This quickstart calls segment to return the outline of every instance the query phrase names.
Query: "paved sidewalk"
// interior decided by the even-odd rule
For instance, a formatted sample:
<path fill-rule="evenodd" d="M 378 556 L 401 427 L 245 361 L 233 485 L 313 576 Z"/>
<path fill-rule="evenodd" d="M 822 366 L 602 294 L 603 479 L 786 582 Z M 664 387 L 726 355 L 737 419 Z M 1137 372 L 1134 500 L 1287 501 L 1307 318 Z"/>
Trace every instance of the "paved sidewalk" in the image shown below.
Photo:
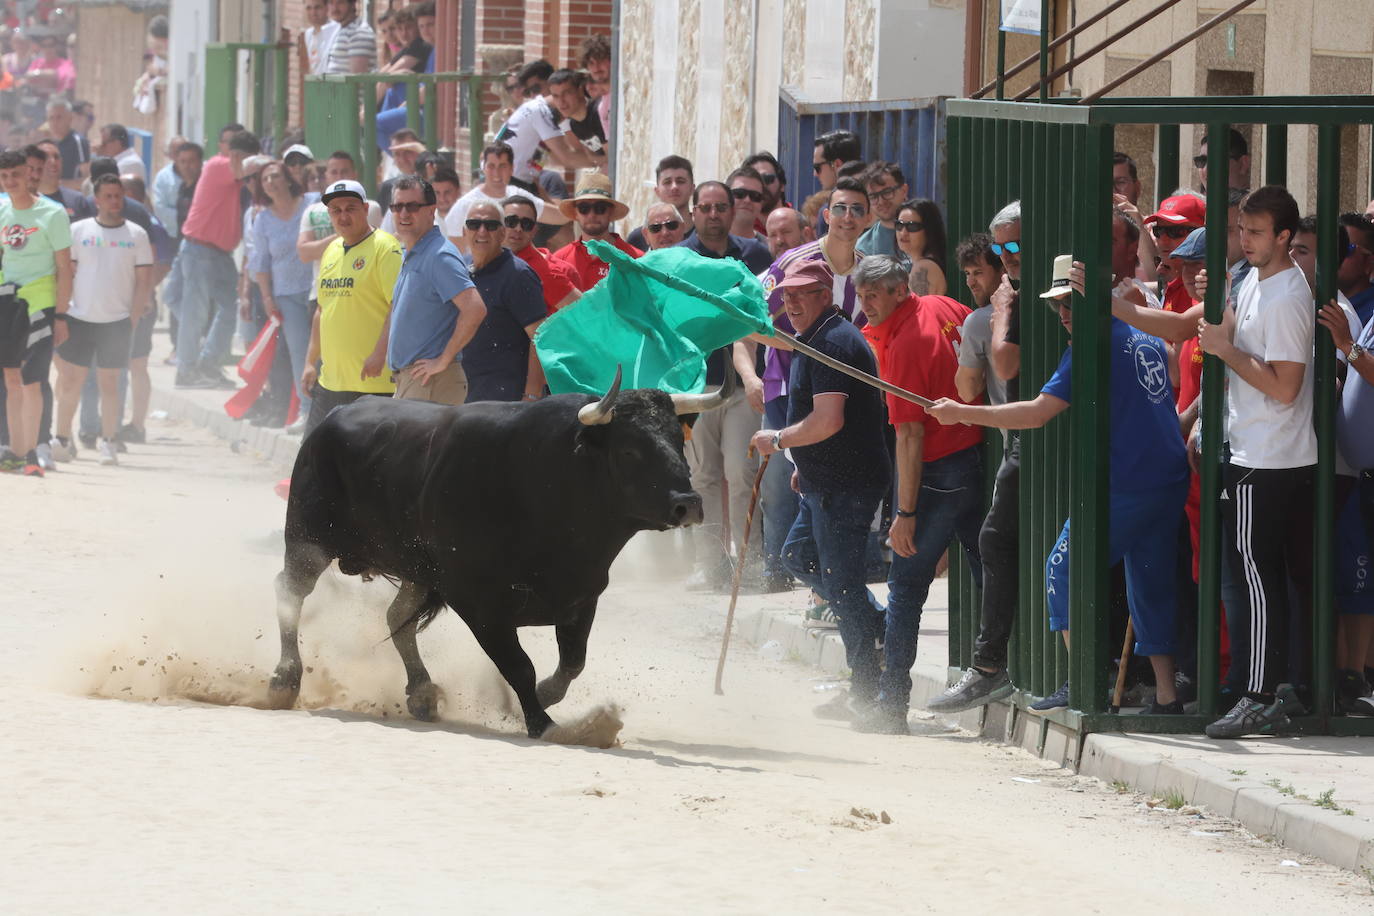
<path fill-rule="evenodd" d="M 1190 804 L 1205 805 L 1217 814 L 1234 818 L 1256 834 L 1341 867 L 1374 876 L 1374 738 L 1282 737 L 1217 742 L 1201 737 L 1095 734 L 1079 743 L 1066 732 L 1001 702 L 982 709 L 944 718 L 988 738 L 1011 743 L 1107 782 L 1121 781 L 1137 791 L 1161 795 L 1176 791 Z M 843 649 L 836 630 L 805 627 L 806 592 L 799 590 L 781 595 L 739 597 L 734 651 L 758 651 L 808 664 L 834 676 L 846 672 Z M 230 419 L 222 408 L 232 391 L 174 390 L 174 369 L 163 362 L 169 350 L 165 333 L 159 329 L 152 359 L 153 409 L 209 429 L 237 449 L 256 452 L 289 474 L 301 438 Z M 923 620 L 917 663 L 913 671 L 913 706 L 918 717 L 923 703 L 945 688 L 948 628 L 947 581 L 934 582 Z M 1333 810 L 1315 804 L 1328 791 Z"/>

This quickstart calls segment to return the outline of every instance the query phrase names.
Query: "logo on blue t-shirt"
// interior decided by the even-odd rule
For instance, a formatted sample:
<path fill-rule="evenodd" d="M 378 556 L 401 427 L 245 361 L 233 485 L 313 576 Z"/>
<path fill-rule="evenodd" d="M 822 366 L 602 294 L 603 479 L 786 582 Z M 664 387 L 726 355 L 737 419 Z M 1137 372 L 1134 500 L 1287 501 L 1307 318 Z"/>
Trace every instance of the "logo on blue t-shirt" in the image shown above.
<path fill-rule="evenodd" d="M 1158 340 L 1146 335 L 1134 334 L 1129 343 L 1138 381 L 1152 402 L 1157 404 L 1164 400 L 1170 393 L 1167 358 L 1161 350 Z"/>

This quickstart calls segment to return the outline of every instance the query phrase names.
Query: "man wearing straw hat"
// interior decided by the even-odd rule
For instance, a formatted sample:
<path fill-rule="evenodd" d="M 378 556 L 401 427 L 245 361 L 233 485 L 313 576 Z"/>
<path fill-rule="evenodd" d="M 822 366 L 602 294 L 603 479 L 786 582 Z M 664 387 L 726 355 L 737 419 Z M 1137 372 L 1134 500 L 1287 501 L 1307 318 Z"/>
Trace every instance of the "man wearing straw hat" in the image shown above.
<path fill-rule="evenodd" d="M 1176 588 L 1175 540 L 1158 535 L 1178 529 L 1188 488 L 1188 467 L 1169 380 L 1165 342 L 1111 317 L 1108 328 L 1110 367 L 1110 450 L 1108 468 L 1110 487 L 1108 566 L 1125 560 L 1129 608 L 1136 635 L 1135 652 L 1150 657 L 1157 683 L 1157 697 L 1145 711 L 1152 714 L 1183 714 L 1174 683 Z M 994 406 L 968 405 L 943 398 L 927 410 L 943 424 L 965 423 L 1008 429 L 1040 428 L 1070 407 L 1073 362 L 1071 347 L 1065 351 L 1057 369 L 1036 398 Z M 1051 630 L 1061 632 L 1068 645 L 1069 525 L 1067 520 L 1045 566 Z M 1052 289 L 1041 293 L 1071 336 L 1073 328 L 1071 254 L 1055 258 Z M 1036 713 L 1068 706 L 1068 682 L 1057 691 L 1029 708 Z"/>
<path fill-rule="evenodd" d="M 634 258 L 642 257 L 643 251 L 625 241 L 611 229 L 612 224 L 628 215 L 629 207 L 613 197 L 610 179 L 602 174 L 594 172 L 586 174 L 579 180 L 574 197 L 559 202 L 558 207 L 566 218 L 576 221 L 581 231 L 581 238 L 552 253 L 551 258 L 570 264 L 581 279 L 583 293 L 608 274 L 608 265 L 588 252 L 584 241 L 591 239 L 608 242 Z"/>

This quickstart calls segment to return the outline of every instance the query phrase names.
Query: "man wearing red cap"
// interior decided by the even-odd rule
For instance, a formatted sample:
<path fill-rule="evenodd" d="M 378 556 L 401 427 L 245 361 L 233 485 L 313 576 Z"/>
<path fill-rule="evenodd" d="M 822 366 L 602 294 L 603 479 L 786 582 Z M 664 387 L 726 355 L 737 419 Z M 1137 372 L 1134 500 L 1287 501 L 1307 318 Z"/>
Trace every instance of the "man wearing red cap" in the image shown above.
<path fill-rule="evenodd" d="M 1163 298 L 1163 306 L 1166 310 L 1182 314 L 1194 306 L 1179 274 L 1179 266 L 1172 258 L 1172 253 L 1194 229 L 1202 227 L 1206 225 L 1205 200 L 1191 192 L 1185 192 L 1165 199 L 1157 212 L 1145 218 L 1145 225 L 1152 230 L 1160 258 L 1159 277 L 1167 281 Z"/>
<path fill-rule="evenodd" d="M 787 426 L 781 429 L 764 429 L 753 435 L 752 444 L 763 456 L 787 450 L 796 468 L 791 484 L 802 496 L 799 510 L 780 553 L 788 571 L 826 598 L 835 614 L 851 672 L 850 709 L 866 708 L 877 696 L 879 669 L 874 639 L 882 632 L 882 611 L 865 585 L 865 554 L 870 524 L 890 483 L 890 463 L 884 437 L 884 410 L 878 390 L 798 353 L 789 365 Z M 787 316 L 800 341 L 844 363 L 871 375 L 877 372 L 874 356 L 861 333 L 833 302 L 834 276 L 822 259 L 792 260 L 778 284 Z"/>
<path fill-rule="evenodd" d="M 885 661 L 876 705 L 854 721 L 856 730 L 907 735 L 907 717 L 922 610 L 941 555 L 955 536 L 964 545 L 975 580 L 981 583 L 981 559 L 977 544 L 983 520 L 982 431 L 967 425 L 943 426 L 920 406 L 888 394 L 888 417 L 896 432 L 897 499 L 889 537 L 894 555 L 890 571 L 884 645 Z M 852 274 L 860 303 L 868 322 L 862 332 L 876 352 L 880 378 L 930 399 L 946 398 L 961 402 L 955 382 L 962 325 L 971 310 L 947 296 L 917 296 L 909 293 L 907 268 L 889 255 L 868 255 Z"/>

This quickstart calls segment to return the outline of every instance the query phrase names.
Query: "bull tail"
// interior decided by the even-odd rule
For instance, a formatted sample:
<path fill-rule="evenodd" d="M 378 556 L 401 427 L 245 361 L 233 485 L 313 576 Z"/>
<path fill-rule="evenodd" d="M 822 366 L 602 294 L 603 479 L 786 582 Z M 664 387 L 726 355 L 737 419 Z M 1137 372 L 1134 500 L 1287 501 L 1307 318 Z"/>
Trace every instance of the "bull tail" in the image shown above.
<path fill-rule="evenodd" d="M 418 631 L 424 631 L 446 607 L 445 603 L 437 593 L 431 592 L 413 614 L 391 632 L 387 638 L 394 639 L 398 633 L 413 626 Z"/>

